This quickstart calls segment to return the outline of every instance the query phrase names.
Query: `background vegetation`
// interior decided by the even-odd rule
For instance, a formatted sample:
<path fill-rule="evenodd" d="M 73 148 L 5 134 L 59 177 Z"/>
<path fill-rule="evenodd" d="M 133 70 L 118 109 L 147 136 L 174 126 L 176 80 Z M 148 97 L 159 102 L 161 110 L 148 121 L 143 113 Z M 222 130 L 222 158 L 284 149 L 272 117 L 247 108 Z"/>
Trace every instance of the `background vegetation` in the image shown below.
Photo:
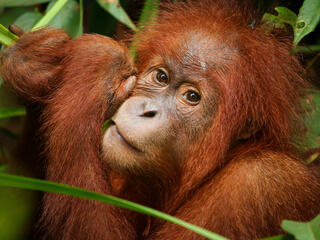
<path fill-rule="evenodd" d="M 30 189 L 62 193 L 106 202 L 165 219 L 190 229 L 211 239 L 226 239 L 215 234 L 167 215 L 145 207 L 115 198 L 70 187 L 24 177 L 18 177 L 11 174 L 35 177 L 34 166 L 30 166 L 26 163 L 19 162 L 11 157 L 12 153 L 21 133 L 24 119 L 25 111 L 15 96 L 7 90 L 0 79 L 0 186 L 0 227 L 0 239 L 12 240 L 21 239 L 30 239 L 28 235 L 33 227 L 39 197 L 38 193 L 26 189 Z M 92 32 L 115 37 L 119 39 L 125 39 L 132 35 L 145 23 L 156 17 L 159 0 L 137 0 L 133 1 L 125 0 L 86 0 L 0 0 L 0 31 L 0 42 L 5 45 L 13 44 L 17 37 L 9 33 L 6 28 L 11 24 L 16 24 L 27 32 L 48 24 L 55 27 L 64 29 L 73 37 L 79 36 L 84 32 Z M 306 68 L 306 76 L 315 86 L 320 86 L 320 30 L 318 25 L 320 21 L 320 0 L 297 1 L 293 0 L 257 0 L 255 5 L 264 12 L 263 22 L 271 27 L 283 28 L 292 37 L 293 45 L 292 54 L 297 54 Z M 301 240 L 320 239 L 320 215 L 309 223 L 298 223 L 290 221 L 284 221 L 282 226 L 289 234 L 285 236 L 279 236 L 268 239 L 297 239 Z M 320 147 L 320 94 L 315 91 L 306 100 L 306 104 L 311 106 L 310 116 L 308 120 L 309 126 L 307 130 L 308 136 L 306 140 L 306 150 Z M 315 150 L 307 154 L 306 158 L 308 162 L 315 161 L 319 156 L 319 152 Z"/>

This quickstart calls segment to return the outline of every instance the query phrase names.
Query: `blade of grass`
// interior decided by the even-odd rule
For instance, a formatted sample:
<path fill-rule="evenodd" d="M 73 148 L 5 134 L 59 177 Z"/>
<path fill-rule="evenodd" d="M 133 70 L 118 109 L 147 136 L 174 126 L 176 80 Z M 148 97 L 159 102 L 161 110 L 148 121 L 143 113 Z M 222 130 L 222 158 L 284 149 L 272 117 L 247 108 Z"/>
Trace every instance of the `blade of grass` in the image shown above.
<path fill-rule="evenodd" d="M 55 193 L 59 193 L 91 200 L 95 200 L 131 210 L 141 213 L 156 217 L 181 226 L 197 233 L 202 236 L 206 237 L 213 240 L 227 240 L 227 238 L 221 236 L 199 227 L 169 215 L 145 206 L 115 197 L 107 195 L 101 194 L 78 188 L 43 180 L 35 179 L 31 178 L 12 175 L 10 174 L 0 173 L 0 185 L 27 189 L 43 191 Z"/>
<path fill-rule="evenodd" d="M 14 44 L 14 43 L 18 38 L 19 37 L 10 32 L 7 28 L 0 24 L 0 43 L 6 46 L 10 46 L 10 45 Z"/>
<path fill-rule="evenodd" d="M 0 118 L 5 118 L 19 116 L 24 116 L 26 113 L 26 111 L 24 107 L 9 107 L 11 108 L 0 109 Z"/>
<path fill-rule="evenodd" d="M 41 18 L 39 22 L 38 21 L 32 29 L 32 31 L 33 31 L 44 26 L 48 25 L 50 22 L 57 14 L 65 5 L 68 1 L 69 0 L 58 0 L 52 8 L 45 14 L 43 18 Z"/>
<path fill-rule="evenodd" d="M 138 27 L 141 28 L 144 24 L 152 22 L 158 16 L 159 2 L 161 1 L 157 0 L 146 0 L 143 7 L 138 23 Z"/>

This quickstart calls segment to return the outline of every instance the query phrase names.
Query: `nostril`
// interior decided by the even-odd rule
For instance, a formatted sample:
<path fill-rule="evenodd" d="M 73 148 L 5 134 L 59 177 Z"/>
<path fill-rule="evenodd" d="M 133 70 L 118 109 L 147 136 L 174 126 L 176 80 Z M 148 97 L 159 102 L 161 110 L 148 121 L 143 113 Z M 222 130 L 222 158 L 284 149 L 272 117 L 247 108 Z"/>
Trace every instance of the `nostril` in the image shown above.
<path fill-rule="evenodd" d="M 158 113 L 155 111 L 146 111 L 140 116 L 145 117 L 151 118 L 153 117 Z"/>

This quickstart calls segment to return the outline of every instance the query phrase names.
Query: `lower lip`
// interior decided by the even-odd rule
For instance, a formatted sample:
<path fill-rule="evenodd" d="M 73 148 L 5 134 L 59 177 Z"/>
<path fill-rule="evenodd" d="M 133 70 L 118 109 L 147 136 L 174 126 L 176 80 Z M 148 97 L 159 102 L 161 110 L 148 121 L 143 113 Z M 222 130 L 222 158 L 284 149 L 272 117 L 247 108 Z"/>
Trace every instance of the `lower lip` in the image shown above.
<path fill-rule="evenodd" d="M 126 141 L 126 140 L 119 132 L 116 125 L 115 124 L 109 127 L 109 131 L 112 131 L 109 133 L 115 137 L 116 137 L 120 140 L 122 144 L 131 149 L 135 151 L 135 152 L 139 152 L 140 153 L 141 151 L 130 144 Z"/>

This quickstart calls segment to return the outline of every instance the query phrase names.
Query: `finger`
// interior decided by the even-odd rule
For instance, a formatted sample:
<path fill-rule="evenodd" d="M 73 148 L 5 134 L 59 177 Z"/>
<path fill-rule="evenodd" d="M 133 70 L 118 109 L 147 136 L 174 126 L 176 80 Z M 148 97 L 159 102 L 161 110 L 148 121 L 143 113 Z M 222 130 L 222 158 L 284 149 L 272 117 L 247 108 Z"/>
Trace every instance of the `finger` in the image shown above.
<path fill-rule="evenodd" d="M 20 37 L 26 33 L 19 27 L 17 25 L 11 24 L 10 26 L 9 24 L 9 28 L 10 32 L 11 32 L 16 35 Z"/>

